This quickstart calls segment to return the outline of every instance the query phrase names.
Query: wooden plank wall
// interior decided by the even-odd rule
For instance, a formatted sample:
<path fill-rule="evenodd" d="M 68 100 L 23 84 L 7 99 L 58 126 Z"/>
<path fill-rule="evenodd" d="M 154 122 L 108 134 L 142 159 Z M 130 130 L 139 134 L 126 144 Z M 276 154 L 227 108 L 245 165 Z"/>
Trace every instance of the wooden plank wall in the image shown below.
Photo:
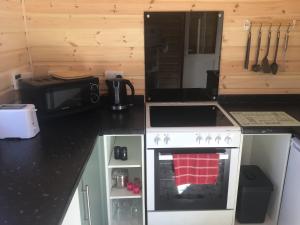
<path fill-rule="evenodd" d="M 217 10 L 223 10 L 225 15 L 221 67 L 220 94 L 289 93 L 300 93 L 300 22 L 295 30 L 291 33 L 290 44 L 287 57 L 286 69 L 276 76 L 251 73 L 242 68 L 247 34 L 243 29 L 243 24 L 246 19 L 261 19 L 265 20 L 300 19 L 300 0 L 294 0 L 167 0 L 59 0 L 25 0 L 29 33 L 29 46 L 32 57 L 35 74 L 46 74 L 49 70 L 72 69 L 84 69 L 96 74 L 103 74 L 104 70 L 108 69 L 124 71 L 127 78 L 133 81 L 138 93 L 144 93 L 144 64 L 143 29 L 143 11 Z M 106 87 L 102 82 L 103 90 Z M 251 59 L 254 55 L 252 50 Z"/>
<path fill-rule="evenodd" d="M 26 46 L 26 41 L 24 27 L 24 23 L 22 11 L 22 5 L 20 0 L 0 0 L 0 94 L 5 92 L 12 86 L 11 81 L 10 75 L 13 71 L 17 73 L 29 70 L 29 65 L 28 54 Z"/>

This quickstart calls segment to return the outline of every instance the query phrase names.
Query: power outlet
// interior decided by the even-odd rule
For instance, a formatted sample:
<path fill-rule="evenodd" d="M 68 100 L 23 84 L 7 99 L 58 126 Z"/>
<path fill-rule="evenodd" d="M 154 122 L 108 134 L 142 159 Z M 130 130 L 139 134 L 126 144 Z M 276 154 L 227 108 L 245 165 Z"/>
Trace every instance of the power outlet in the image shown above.
<path fill-rule="evenodd" d="M 17 90 L 19 89 L 19 80 L 21 79 L 28 78 L 33 76 L 33 73 L 31 72 L 25 72 L 21 73 L 13 72 L 11 74 L 11 78 L 12 84 L 14 89 Z"/>
<path fill-rule="evenodd" d="M 116 71 L 106 70 L 104 74 L 105 75 L 105 79 L 112 79 L 116 78 L 117 75 L 121 75 L 122 77 L 124 76 L 124 72 L 122 71 Z"/>
<path fill-rule="evenodd" d="M 17 90 L 19 89 L 19 81 L 22 77 L 23 76 L 19 73 L 12 73 L 11 76 L 12 84 L 14 89 Z"/>

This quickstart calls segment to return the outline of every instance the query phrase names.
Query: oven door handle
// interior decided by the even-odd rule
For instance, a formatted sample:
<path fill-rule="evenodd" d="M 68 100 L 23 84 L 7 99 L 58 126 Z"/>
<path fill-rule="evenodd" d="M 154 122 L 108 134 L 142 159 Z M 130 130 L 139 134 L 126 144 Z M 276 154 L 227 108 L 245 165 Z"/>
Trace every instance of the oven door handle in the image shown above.
<path fill-rule="evenodd" d="M 171 154 L 163 154 L 159 153 L 159 161 L 168 161 L 173 160 L 173 155 Z M 218 153 L 219 155 L 219 159 L 222 160 L 227 160 L 229 159 L 229 155 L 225 153 Z"/>
<path fill-rule="evenodd" d="M 227 209 L 234 209 L 236 205 L 236 200 L 238 188 L 239 176 L 240 166 L 239 168 L 241 157 L 241 150 L 238 148 L 232 148 L 231 151 L 230 161 L 229 180 L 228 186 L 227 205 Z"/>

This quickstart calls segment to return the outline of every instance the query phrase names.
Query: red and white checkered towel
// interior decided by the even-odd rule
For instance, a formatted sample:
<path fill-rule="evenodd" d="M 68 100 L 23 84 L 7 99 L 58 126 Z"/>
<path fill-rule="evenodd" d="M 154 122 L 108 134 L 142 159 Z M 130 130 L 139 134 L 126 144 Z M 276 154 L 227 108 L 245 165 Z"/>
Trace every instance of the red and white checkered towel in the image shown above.
<path fill-rule="evenodd" d="M 213 153 L 209 154 L 173 154 L 173 161 L 175 173 L 175 180 L 177 186 L 188 184 L 216 184 L 219 173 L 219 154 Z"/>

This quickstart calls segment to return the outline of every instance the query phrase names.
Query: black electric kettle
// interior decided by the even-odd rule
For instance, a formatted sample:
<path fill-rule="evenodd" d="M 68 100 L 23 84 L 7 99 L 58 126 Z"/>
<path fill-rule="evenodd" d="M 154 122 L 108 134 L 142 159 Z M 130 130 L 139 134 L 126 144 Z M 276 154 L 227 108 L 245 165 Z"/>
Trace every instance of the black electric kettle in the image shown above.
<path fill-rule="evenodd" d="M 106 80 L 106 83 L 108 87 L 108 92 L 109 96 L 110 106 L 112 110 L 120 110 L 127 109 L 128 107 L 133 105 L 134 98 L 135 92 L 134 88 L 132 84 L 129 80 L 123 79 L 121 75 L 117 75 L 116 78 Z M 126 84 L 130 87 L 131 91 L 131 96 L 127 96 Z"/>

